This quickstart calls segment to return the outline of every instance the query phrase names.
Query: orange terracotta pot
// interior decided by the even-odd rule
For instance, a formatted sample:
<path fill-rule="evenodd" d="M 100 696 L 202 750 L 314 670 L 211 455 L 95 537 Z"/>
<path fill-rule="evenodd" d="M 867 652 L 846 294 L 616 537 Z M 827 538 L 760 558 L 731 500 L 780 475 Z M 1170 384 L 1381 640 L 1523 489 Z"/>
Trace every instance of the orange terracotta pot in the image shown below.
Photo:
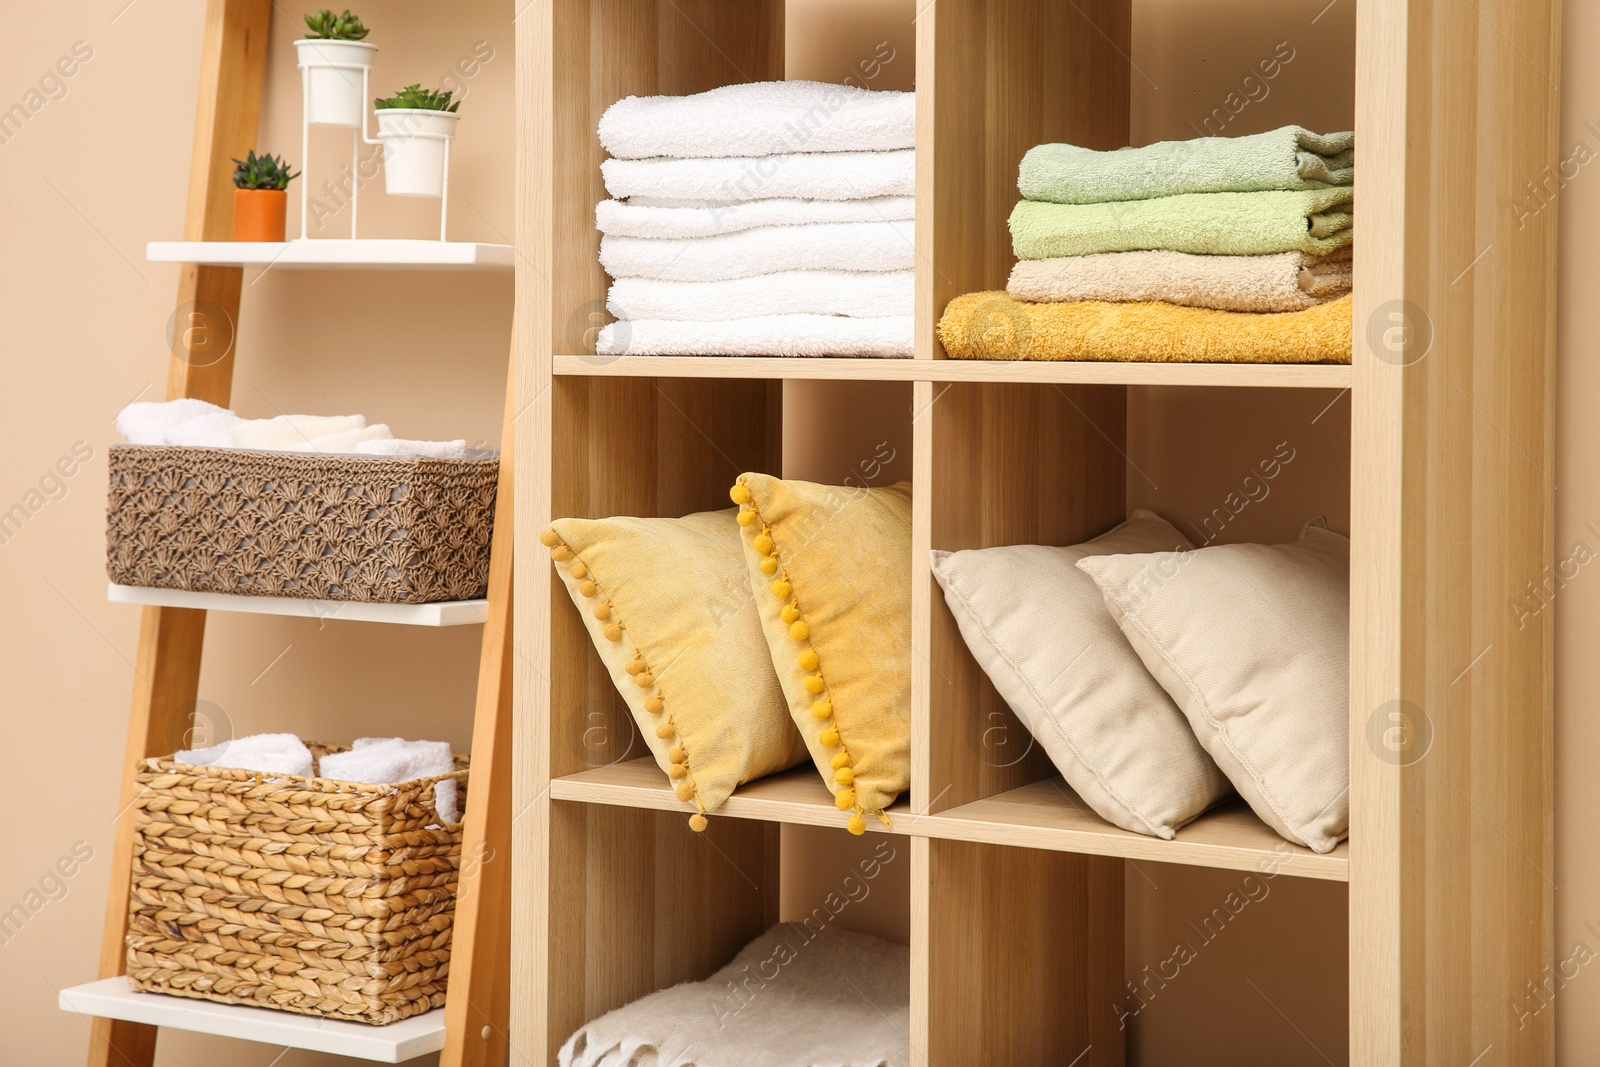
<path fill-rule="evenodd" d="M 234 240 L 241 242 L 281 242 L 285 241 L 287 196 L 287 190 L 236 189 L 234 193 Z"/>

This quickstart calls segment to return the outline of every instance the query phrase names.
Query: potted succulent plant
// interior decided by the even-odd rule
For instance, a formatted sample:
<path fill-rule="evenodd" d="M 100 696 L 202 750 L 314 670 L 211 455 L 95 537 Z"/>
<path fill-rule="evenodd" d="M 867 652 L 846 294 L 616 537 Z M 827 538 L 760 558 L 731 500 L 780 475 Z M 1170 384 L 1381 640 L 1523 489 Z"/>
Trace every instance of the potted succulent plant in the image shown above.
<path fill-rule="evenodd" d="M 422 90 L 417 83 L 404 88 L 391 97 L 375 100 L 379 139 L 383 146 L 386 191 L 393 196 L 442 197 L 444 193 L 447 147 L 459 117 L 456 112 L 460 102 L 451 103 L 452 91 Z"/>
<path fill-rule="evenodd" d="M 304 17 L 308 30 L 305 38 L 295 41 L 297 64 L 305 73 L 306 113 L 308 122 L 314 125 L 358 127 L 364 124 L 366 75 L 377 47 L 363 41 L 369 32 L 358 17 L 346 10 L 337 15 L 327 8 Z"/>
<path fill-rule="evenodd" d="M 269 154 L 258 156 L 251 149 L 244 160 L 234 159 L 234 240 L 244 242 L 284 242 L 288 182 L 297 176 L 280 157 Z"/>

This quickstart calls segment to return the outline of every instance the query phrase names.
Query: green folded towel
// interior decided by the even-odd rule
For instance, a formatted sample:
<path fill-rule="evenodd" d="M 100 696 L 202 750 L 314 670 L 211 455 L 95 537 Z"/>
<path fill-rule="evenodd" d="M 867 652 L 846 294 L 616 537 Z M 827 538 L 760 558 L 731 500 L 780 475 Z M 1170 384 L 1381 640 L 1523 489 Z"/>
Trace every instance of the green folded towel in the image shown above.
<path fill-rule="evenodd" d="M 1352 236 L 1352 192 L 1348 187 L 1321 190 L 1186 194 L 1153 199 L 1079 205 L 1050 204 L 1026 200 L 1018 203 L 1009 220 L 1016 257 L 1026 260 L 1114 252 L 1162 249 L 1204 255 L 1257 255 L 1296 251 L 1323 256 L 1350 243 Z"/>
<path fill-rule="evenodd" d="M 1353 184 L 1353 132 L 1320 135 L 1292 125 L 1268 132 L 1235 138 L 1214 137 L 1156 143 L 1145 147 L 1098 151 L 1065 144 L 1042 144 L 1025 153 L 1019 171 L 1019 188 L 1024 198 L 1052 203 L 1085 204 L 1213 192 L 1295 191 Z"/>

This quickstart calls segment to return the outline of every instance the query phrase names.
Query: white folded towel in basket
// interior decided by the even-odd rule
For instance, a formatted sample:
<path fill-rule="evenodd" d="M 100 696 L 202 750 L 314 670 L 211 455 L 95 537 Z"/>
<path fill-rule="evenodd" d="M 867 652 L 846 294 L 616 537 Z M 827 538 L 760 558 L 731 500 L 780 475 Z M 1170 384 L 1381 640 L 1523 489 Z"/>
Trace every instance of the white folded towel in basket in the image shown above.
<path fill-rule="evenodd" d="M 231 442 L 231 425 L 226 418 L 238 421 L 231 411 L 198 399 L 181 398 L 165 402 L 150 402 L 136 401 L 125 406 L 116 417 L 116 428 L 131 444 L 142 445 L 187 444 L 191 442 L 174 440 L 174 436 L 187 430 L 191 424 L 203 420 L 208 435 L 215 434 L 215 427 L 224 427 L 223 440 Z M 196 444 L 210 445 L 212 441 L 207 440 Z"/>
<path fill-rule="evenodd" d="M 280 775 L 311 776 L 313 772 L 313 755 L 297 736 L 287 733 L 250 735 L 233 739 L 205 748 L 179 751 L 171 758 L 177 763 L 216 769 L 235 769 Z"/>
<path fill-rule="evenodd" d="M 318 763 L 318 777 L 343 781 L 373 784 L 397 784 L 417 779 L 452 773 L 455 769 L 451 747 L 446 741 L 408 741 L 401 738 L 359 738 L 349 751 L 322 756 Z M 442 821 L 449 823 L 460 822 L 456 783 L 454 779 L 435 783 L 435 807 Z"/>
<path fill-rule="evenodd" d="M 780 315 L 715 322 L 695 322 L 656 320 L 621 321 L 601 327 L 596 340 L 596 354 L 657 356 L 678 355 L 728 356 L 912 358 L 914 347 L 914 320 L 913 316 L 868 318 L 821 315 Z"/>
<path fill-rule="evenodd" d="M 772 315 L 825 315 L 873 318 L 913 316 L 914 305 L 914 270 L 897 271 L 789 271 L 724 281 L 673 281 L 643 278 L 618 278 L 609 289 L 607 309 L 615 318 L 713 322 Z"/>
<path fill-rule="evenodd" d="M 403 458 L 466 459 L 469 453 L 465 440 L 427 441 L 396 439 L 387 424 L 368 425 L 364 415 L 331 416 L 283 415 L 268 419 L 242 420 L 233 412 L 199 400 L 184 398 L 165 402 L 137 402 L 126 405 L 116 420 L 117 427 L 131 445 L 177 446 L 334 454 L 351 454 Z"/>
<path fill-rule="evenodd" d="M 613 157 L 630 159 L 667 156 L 736 157 L 801 152 L 839 152 L 910 148 L 915 144 L 915 93 L 867 90 L 841 84 L 796 80 L 734 84 L 687 96 L 626 97 L 608 107 L 598 126 L 599 141 Z"/>
<path fill-rule="evenodd" d="M 914 219 L 915 198 L 898 196 L 848 200 L 815 200 L 794 198 L 741 201 L 682 201 L 637 197 L 626 201 L 605 200 L 596 207 L 596 226 L 603 235 L 658 239 L 679 239 L 717 236 L 761 227 L 830 223 L 903 221 Z"/>
<path fill-rule="evenodd" d="M 392 438 L 358 441 L 353 450 L 359 454 L 376 456 L 441 459 L 464 459 L 469 451 L 465 439 L 456 439 L 448 441 L 424 441 Z"/>
<path fill-rule="evenodd" d="M 886 196 L 907 197 L 915 194 L 915 150 L 905 149 L 890 151 L 807 153 L 736 158 L 606 159 L 601 166 L 607 192 L 614 198 L 650 197 L 700 201 L 747 201 L 778 198 L 853 200 Z"/>
<path fill-rule="evenodd" d="M 298 415 L 281 415 L 274 418 L 242 421 L 233 428 L 233 446 L 241 448 L 276 451 L 333 451 L 315 447 L 319 440 L 336 439 L 342 442 L 347 435 L 368 429 L 365 417 L 361 415 L 333 416 Z"/>
<path fill-rule="evenodd" d="M 725 967 L 703 982 L 685 983 L 654 993 L 585 1024 L 558 1051 L 557 1067 L 680 1067 L 909 1067 L 909 951 L 906 946 L 828 925 L 814 930 L 808 925 L 780 923 L 750 943 Z"/>
<path fill-rule="evenodd" d="M 613 278 L 638 277 L 682 281 L 711 281 L 742 278 L 794 270 L 905 271 L 914 268 L 914 224 L 910 222 L 880 222 L 872 223 L 837 223 L 767 227 L 716 237 L 679 240 L 657 240 L 623 237 L 602 237 L 600 251 L 600 264 Z"/>

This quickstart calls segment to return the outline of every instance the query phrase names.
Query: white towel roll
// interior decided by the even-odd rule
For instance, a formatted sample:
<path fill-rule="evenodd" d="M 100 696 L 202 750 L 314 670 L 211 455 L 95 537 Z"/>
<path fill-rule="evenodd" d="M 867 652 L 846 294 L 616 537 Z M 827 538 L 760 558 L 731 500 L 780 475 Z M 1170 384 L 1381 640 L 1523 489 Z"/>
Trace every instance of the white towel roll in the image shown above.
<path fill-rule="evenodd" d="M 201 767 L 245 770 L 280 775 L 311 776 L 313 772 L 313 755 L 299 738 L 291 733 L 251 735 L 226 741 L 207 748 L 179 751 L 173 757 L 173 762 Z"/>
<path fill-rule="evenodd" d="M 274 418 L 242 421 L 233 428 L 233 442 L 235 447 L 271 451 L 308 451 L 316 439 L 366 428 L 366 419 L 360 415 L 337 416 L 281 415 Z"/>
<path fill-rule="evenodd" d="M 167 432 L 162 443 L 170 446 L 232 448 L 232 430 L 241 420 L 233 412 L 224 410 L 198 415 L 171 428 Z"/>
<path fill-rule="evenodd" d="M 450 744 L 440 741 L 410 741 L 400 738 L 362 738 L 355 741 L 349 751 L 325 755 L 319 760 L 318 772 L 320 777 L 337 780 L 373 784 L 395 784 L 452 773 L 455 769 Z M 454 779 L 435 783 L 435 810 L 444 823 L 460 822 L 456 784 Z"/>
<path fill-rule="evenodd" d="M 130 445 L 166 445 L 174 442 L 168 440 L 168 436 L 193 420 L 201 417 L 232 414 L 225 409 L 198 399 L 182 398 L 164 402 L 134 402 L 125 406 L 117 416 L 116 427 Z"/>
<path fill-rule="evenodd" d="M 354 450 L 357 454 L 405 458 L 457 459 L 465 458 L 468 451 L 465 439 L 445 441 L 425 441 L 389 438 L 363 441 L 355 445 Z"/>

